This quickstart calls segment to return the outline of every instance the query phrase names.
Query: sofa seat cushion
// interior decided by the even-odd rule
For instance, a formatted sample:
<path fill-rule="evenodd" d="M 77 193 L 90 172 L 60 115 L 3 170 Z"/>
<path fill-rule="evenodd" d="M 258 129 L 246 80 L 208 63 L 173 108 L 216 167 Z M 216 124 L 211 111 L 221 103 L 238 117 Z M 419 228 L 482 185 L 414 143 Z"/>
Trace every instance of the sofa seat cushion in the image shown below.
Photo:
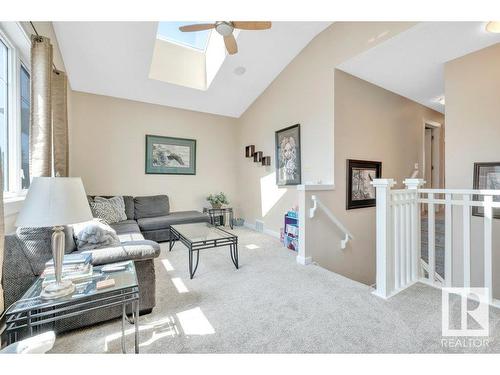
<path fill-rule="evenodd" d="M 110 224 L 111 227 L 115 230 L 118 235 L 134 233 L 140 233 L 140 229 L 135 220 L 126 220 L 122 221 Z"/>
<path fill-rule="evenodd" d="M 148 218 L 143 218 L 136 220 L 141 230 L 146 231 L 156 230 L 169 228 L 171 225 L 192 223 L 209 222 L 209 218 L 207 215 L 197 211 L 180 211 L 176 212 L 173 212 L 168 215 L 161 216 Z"/>
<path fill-rule="evenodd" d="M 135 219 L 155 217 L 166 215 L 170 214 L 169 199 L 167 195 L 158 195 L 154 196 L 149 196 L 135 197 L 134 200 Z"/>
<path fill-rule="evenodd" d="M 130 260 L 134 260 L 135 261 L 151 259 L 158 257 L 160 253 L 160 245 L 155 242 L 147 240 L 124 242 L 118 246 L 82 251 L 77 251 L 76 253 L 92 253 L 92 264 L 97 265 L 106 264 Z"/>

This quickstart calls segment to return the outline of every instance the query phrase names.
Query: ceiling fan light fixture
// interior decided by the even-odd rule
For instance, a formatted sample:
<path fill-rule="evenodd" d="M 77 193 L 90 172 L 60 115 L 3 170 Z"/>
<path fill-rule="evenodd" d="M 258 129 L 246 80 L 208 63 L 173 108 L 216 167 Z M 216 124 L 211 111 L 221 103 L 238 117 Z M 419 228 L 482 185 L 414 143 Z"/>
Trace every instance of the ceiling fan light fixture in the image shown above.
<path fill-rule="evenodd" d="M 223 36 L 227 36 L 232 34 L 234 29 L 233 25 L 231 23 L 223 21 L 219 22 L 217 22 L 215 28 L 218 33 Z"/>
<path fill-rule="evenodd" d="M 500 21 L 491 21 L 487 23 L 486 27 L 486 31 L 490 32 L 491 33 L 500 33 Z"/>

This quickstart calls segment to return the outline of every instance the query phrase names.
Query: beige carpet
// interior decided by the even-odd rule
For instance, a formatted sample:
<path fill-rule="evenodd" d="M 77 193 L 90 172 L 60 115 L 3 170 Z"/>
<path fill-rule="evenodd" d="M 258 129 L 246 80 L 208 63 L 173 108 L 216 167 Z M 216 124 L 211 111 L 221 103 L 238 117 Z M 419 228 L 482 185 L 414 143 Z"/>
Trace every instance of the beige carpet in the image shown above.
<path fill-rule="evenodd" d="M 444 349 L 441 343 L 441 291 L 419 284 L 386 301 L 373 296 L 369 287 L 345 278 L 315 265 L 302 266 L 295 263 L 295 253 L 283 248 L 274 238 L 245 229 L 235 229 L 240 243 L 240 269 L 236 270 L 231 262 L 228 248 L 208 249 L 200 254 L 200 265 L 194 279 L 190 281 L 187 266 L 187 249 L 178 243 L 169 254 L 167 244 L 162 244 L 162 255 L 156 260 L 157 278 L 157 304 L 152 314 L 140 318 L 140 353 L 328 353 L 351 352 L 358 353 L 471 351 L 500 352 L 500 312 L 491 308 L 490 341 L 488 347 Z M 120 320 L 58 336 L 53 352 L 62 353 L 120 353 Z M 133 327 L 127 326 L 127 347 L 129 352 L 133 352 Z"/>

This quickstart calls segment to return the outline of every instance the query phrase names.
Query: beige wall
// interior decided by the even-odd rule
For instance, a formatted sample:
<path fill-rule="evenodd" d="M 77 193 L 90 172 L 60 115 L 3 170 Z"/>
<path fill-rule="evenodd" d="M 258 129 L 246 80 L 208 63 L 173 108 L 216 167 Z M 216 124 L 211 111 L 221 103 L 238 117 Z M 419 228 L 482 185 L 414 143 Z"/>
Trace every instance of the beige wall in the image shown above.
<path fill-rule="evenodd" d="M 452 61 L 446 64 L 445 69 L 446 116 L 447 127 L 445 159 L 446 163 L 446 188 L 473 188 L 473 162 L 500 162 L 500 148 L 498 143 L 500 136 L 500 43 L 487 48 Z M 472 264 L 472 272 L 471 277 L 474 285 L 482 285 L 482 265 L 483 259 L 482 218 L 472 217 L 472 234 L 471 238 Z M 454 250 L 455 258 L 453 282 L 459 284 L 463 278 L 462 269 L 461 254 L 462 250 L 461 241 L 462 216 L 457 212 L 454 217 Z M 495 219 L 493 228 L 494 238 L 493 246 L 494 254 L 494 294 L 500 299 L 500 274 L 499 270 L 500 258 L 500 220 Z"/>
<path fill-rule="evenodd" d="M 273 184 L 275 163 L 274 150 L 274 131 L 297 123 L 301 124 L 302 168 L 302 182 L 334 183 L 333 169 L 334 157 L 333 139 L 334 123 L 334 70 L 336 66 L 359 53 L 411 27 L 415 23 L 377 22 L 337 22 L 318 35 L 283 71 L 242 116 L 239 120 L 238 152 L 241 211 L 243 217 L 252 224 L 257 220 L 263 220 L 267 229 L 278 232 L 282 226 L 284 211 L 297 204 L 297 192 L 295 187 L 279 189 Z M 262 167 L 244 157 L 244 145 L 253 144 L 266 155 L 270 155 L 272 160 L 271 167 Z M 269 187 L 268 191 L 264 193 L 264 187 Z"/>
<path fill-rule="evenodd" d="M 444 123 L 443 115 L 412 101 L 340 71 L 335 71 L 335 127 L 334 136 L 335 158 L 335 191 L 316 193 L 319 197 L 351 232 L 355 238 L 349 243 L 347 249 L 341 250 L 339 246 L 340 234 L 324 215 L 319 215 L 307 236 L 307 245 L 312 251 L 313 259 L 323 266 L 335 272 L 367 284 L 373 284 L 375 280 L 375 208 L 366 208 L 346 210 L 346 159 L 376 160 L 382 162 L 382 177 L 395 179 L 398 183 L 397 187 L 403 187 L 402 181 L 412 173 L 415 162 L 422 160 L 423 128 L 424 119 Z"/>
<path fill-rule="evenodd" d="M 235 162 L 236 148 L 234 144 L 236 133 L 234 119 L 218 116 L 97 95 L 72 92 L 72 109 L 70 113 L 71 134 L 70 143 L 70 175 L 81 176 L 87 192 L 92 194 L 133 195 L 166 194 L 170 196 L 172 210 L 181 210 L 200 209 L 206 204 L 205 197 L 210 193 L 225 191 L 232 202 L 236 197 Z M 145 138 L 146 134 L 197 139 L 197 175 L 145 175 Z"/>
<path fill-rule="evenodd" d="M 443 122 L 443 116 L 414 102 L 341 72 L 335 72 L 335 67 L 351 57 L 411 27 L 413 23 L 350 23 L 334 24 L 319 35 L 302 51 L 245 113 L 239 120 L 239 155 L 240 208 L 244 218 L 251 223 L 262 219 L 268 230 L 278 232 L 283 225 L 283 213 L 298 203 L 298 195 L 295 187 L 278 189 L 274 183 L 274 131 L 297 123 L 301 123 L 302 163 L 303 183 L 335 183 L 335 191 L 314 192 L 351 231 L 356 238 L 345 251 L 340 250 L 340 235 L 326 217 L 320 215 L 309 228 L 306 246 L 320 265 L 367 284 L 373 283 L 375 276 L 375 209 L 371 208 L 345 211 L 345 166 L 347 158 L 353 158 L 383 161 L 383 175 L 400 180 L 410 175 L 416 162 L 421 163 L 423 146 L 423 120 Z M 243 147 L 251 143 L 273 159 L 271 167 L 263 167 L 244 157 Z"/>

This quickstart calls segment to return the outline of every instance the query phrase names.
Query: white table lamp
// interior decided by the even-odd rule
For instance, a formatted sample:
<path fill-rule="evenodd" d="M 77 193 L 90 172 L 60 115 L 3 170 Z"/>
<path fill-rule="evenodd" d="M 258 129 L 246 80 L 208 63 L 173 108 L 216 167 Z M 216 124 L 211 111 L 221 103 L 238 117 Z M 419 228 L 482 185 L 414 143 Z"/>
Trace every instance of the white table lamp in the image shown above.
<path fill-rule="evenodd" d="M 75 288 L 71 280 L 62 281 L 62 270 L 65 242 L 64 225 L 73 224 L 92 220 L 92 215 L 81 178 L 77 177 L 35 177 L 32 181 L 25 200 L 16 220 L 16 227 L 53 227 L 52 242 L 52 249 L 55 273 L 55 282 L 46 286 L 41 294 L 42 298 L 58 298 L 72 293 Z"/>

